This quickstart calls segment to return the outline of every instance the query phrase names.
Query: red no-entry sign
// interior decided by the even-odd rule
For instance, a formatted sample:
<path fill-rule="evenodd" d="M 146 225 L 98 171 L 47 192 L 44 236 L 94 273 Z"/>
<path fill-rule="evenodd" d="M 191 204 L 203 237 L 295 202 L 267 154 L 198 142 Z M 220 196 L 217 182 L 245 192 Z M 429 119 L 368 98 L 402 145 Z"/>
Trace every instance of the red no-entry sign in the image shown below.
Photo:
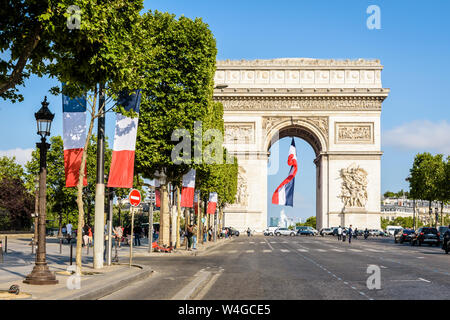
<path fill-rule="evenodd" d="M 141 196 L 140 192 L 136 189 L 132 189 L 129 195 L 129 201 L 132 206 L 136 207 L 140 204 L 141 200 Z"/>

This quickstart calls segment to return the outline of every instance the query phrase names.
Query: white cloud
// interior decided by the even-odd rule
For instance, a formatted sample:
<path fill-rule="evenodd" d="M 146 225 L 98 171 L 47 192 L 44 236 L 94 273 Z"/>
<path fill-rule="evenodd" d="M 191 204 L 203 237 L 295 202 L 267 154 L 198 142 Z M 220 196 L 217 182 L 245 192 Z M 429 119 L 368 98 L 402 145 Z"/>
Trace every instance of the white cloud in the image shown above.
<path fill-rule="evenodd" d="M 18 163 L 24 166 L 30 159 L 31 161 L 31 157 L 32 151 L 35 149 L 29 148 L 31 149 L 27 149 L 15 148 L 17 149 L 4 150 L 0 150 L 0 157 L 7 156 L 7 157 L 11 157 L 15 156 Z"/>
<path fill-rule="evenodd" d="M 417 120 L 412 122 L 403 124 L 390 130 L 387 130 L 383 135 L 383 145 L 395 147 L 410 150 L 415 150 L 424 152 L 427 151 L 433 151 L 446 154 L 446 155 L 450 154 L 450 124 L 445 120 L 435 123 L 428 120 Z"/>

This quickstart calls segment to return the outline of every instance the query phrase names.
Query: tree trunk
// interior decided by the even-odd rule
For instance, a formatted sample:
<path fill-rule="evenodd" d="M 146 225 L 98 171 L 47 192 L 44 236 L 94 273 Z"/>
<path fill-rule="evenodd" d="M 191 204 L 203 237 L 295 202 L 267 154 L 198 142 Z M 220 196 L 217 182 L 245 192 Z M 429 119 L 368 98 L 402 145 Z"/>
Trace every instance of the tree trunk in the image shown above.
<path fill-rule="evenodd" d="M 77 234 L 76 259 L 76 274 L 81 276 L 82 262 L 82 230 L 84 221 L 83 194 L 83 182 L 85 174 L 85 168 L 87 156 L 87 151 L 92 133 L 94 124 L 95 116 L 95 111 L 97 92 L 97 88 L 95 88 L 93 105 L 91 113 L 91 118 L 85 144 L 83 151 L 79 173 L 79 178 L 77 186 L 77 204 L 79 213 L 78 218 Z"/>
<path fill-rule="evenodd" d="M 169 206 L 168 187 L 166 182 L 165 184 L 161 184 L 160 199 L 161 204 L 160 211 L 160 228 L 159 241 L 159 245 L 169 245 L 170 238 L 169 211 Z"/>
<path fill-rule="evenodd" d="M 200 198 L 198 195 L 197 208 L 197 235 L 196 233 L 197 240 L 197 244 L 200 243 L 200 238 L 201 230 L 200 230 L 202 226 L 201 218 L 200 203 Z M 195 208 L 194 210 L 194 215 L 195 213 Z"/>
<path fill-rule="evenodd" d="M 180 227 L 181 208 L 181 197 L 180 190 L 179 186 L 176 187 L 177 197 L 177 212 L 176 231 L 176 248 L 181 247 L 180 242 L 180 231 L 179 233 Z"/>

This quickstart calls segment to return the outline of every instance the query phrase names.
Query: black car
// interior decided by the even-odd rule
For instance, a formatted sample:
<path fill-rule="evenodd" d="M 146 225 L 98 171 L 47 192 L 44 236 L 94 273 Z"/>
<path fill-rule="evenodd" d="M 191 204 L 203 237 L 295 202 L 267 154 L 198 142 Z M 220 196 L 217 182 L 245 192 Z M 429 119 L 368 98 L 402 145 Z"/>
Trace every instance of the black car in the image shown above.
<path fill-rule="evenodd" d="M 424 243 L 428 243 L 431 247 L 434 243 L 436 246 L 440 246 L 441 242 L 440 237 L 440 235 L 437 229 L 432 227 L 422 227 L 417 231 L 413 234 L 411 236 L 411 244 L 413 247 L 416 243 L 420 246 Z"/>
<path fill-rule="evenodd" d="M 404 230 L 400 230 L 394 234 L 394 242 L 397 243 L 411 242 L 411 238 L 415 231 L 410 229 L 402 229 Z"/>
<path fill-rule="evenodd" d="M 443 242 L 442 249 L 446 252 L 444 253 L 448 254 L 450 250 L 450 229 L 447 229 L 443 236 Z"/>
<path fill-rule="evenodd" d="M 227 227 L 229 231 L 229 234 L 232 236 L 238 236 L 240 235 L 239 231 L 235 229 L 232 227 Z"/>
<path fill-rule="evenodd" d="M 313 236 L 315 235 L 313 231 L 309 229 L 300 229 L 297 231 L 297 235 L 302 235 Z"/>

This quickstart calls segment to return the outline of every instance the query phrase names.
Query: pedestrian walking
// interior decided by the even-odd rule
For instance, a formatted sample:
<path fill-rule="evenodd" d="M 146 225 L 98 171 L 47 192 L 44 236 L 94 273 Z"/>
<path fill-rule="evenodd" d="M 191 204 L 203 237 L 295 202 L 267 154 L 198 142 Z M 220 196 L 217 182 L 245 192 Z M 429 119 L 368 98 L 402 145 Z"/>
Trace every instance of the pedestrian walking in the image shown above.
<path fill-rule="evenodd" d="M 140 225 L 137 225 L 134 229 L 134 245 L 137 246 L 141 246 L 141 240 L 140 242 L 142 231 L 142 227 L 141 229 Z"/>
<path fill-rule="evenodd" d="M 358 233 L 358 229 L 356 227 L 353 234 L 355 240 L 357 240 Z"/>
<path fill-rule="evenodd" d="M 193 226 L 192 224 L 187 227 L 187 233 L 186 237 L 187 235 L 188 245 L 188 251 L 191 251 L 192 242 L 193 230 Z"/>
<path fill-rule="evenodd" d="M 72 227 L 73 227 L 71 223 L 69 222 L 70 223 L 66 224 L 67 239 L 68 243 L 70 243 L 72 238 Z"/>
<path fill-rule="evenodd" d="M 344 228 L 343 227 L 342 234 L 342 241 L 345 242 L 346 240 L 347 230 Z"/>
<path fill-rule="evenodd" d="M 192 238 L 193 246 L 193 250 L 197 250 L 197 231 L 198 231 L 196 223 L 195 225 L 194 223 L 192 231 L 193 233 Z"/>
<path fill-rule="evenodd" d="M 91 246 L 92 246 L 93 236 L 92 228 L 89 225 L 88 230 L 88 245 Z"/>
<path fill-rule="evenodd" d="M 337 231 L 338 241 L 342 240 L 341 239 L 342 234 L 343 230 L 342 230 L 341 226 L 339 226 Z"/>
<path fill-rule="evenodd" d="M 206 242 L 207 240 L 207 229 L 205 225 L 203 228 L 203 242 Z"/>
<path fill-rule="evenodd" d="M 86 225 L 85 225 L 82 230 L 83 230 L 83 246 L 87 246 L 89 242 L 88 230 L 88 226 Z"/>
<path fill-rule="evenodd" d="M 115 241 L 119 242 L 118 243 L 119 249 L 120 247 L 123 234 L 123 230 L 121 226 L 116 226 L 116 228 L 114 230 Z"/>
<path fill-rule="evenodd" d="M 351 224 L 348 230 L 348 233 L 349 243 L 351 243 L 353 229 L 352 231 L 352 226 Z"/>
<path fill-rule="evenodd" d="M 212 241 L 212 237 L 213 233 L 212 231 L 212 227 L 209 227 L 208 234 L 208 241 Z"/>

